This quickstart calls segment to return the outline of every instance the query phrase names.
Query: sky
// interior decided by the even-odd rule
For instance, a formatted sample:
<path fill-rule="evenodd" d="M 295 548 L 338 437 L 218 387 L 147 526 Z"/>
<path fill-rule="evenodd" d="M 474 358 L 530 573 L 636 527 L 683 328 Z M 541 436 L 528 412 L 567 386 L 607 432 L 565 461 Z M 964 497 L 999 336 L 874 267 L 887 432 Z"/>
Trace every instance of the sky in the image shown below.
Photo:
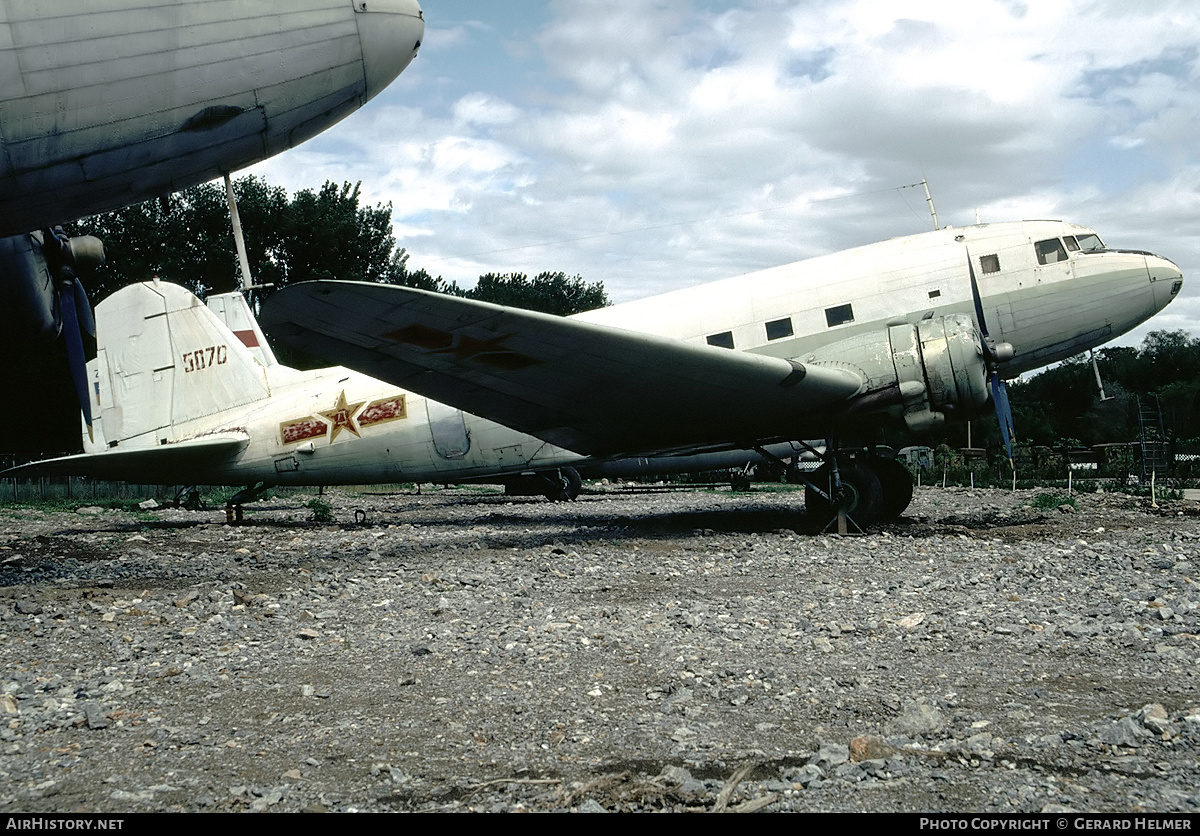
<path fill-rule="evenodd" d="M 325 134 L 249 170 L 290 191 L 359 180 L 366 204 L 392 204 L 396 242 L 410 253 L 409 265 L 470 287 L 481 273 L 561 271 L 603 283 L 612 301 L 624 301 L 934 228 L 920 181 L 927 179 L 942 226 L 1038 218 L 1063 219 L 1095 228 L 1110 246 L 1149 250 L 1174 260 L 1185 273 L 1185 289 L 1173 305 L 1118 343 L 1136 345 L 1149 329 L 1200 330 L 1200 10 L 1194 2 L 955 0 L 745 0 L 513 0 L 509 2 L 422 0 L 428 28 L 418 57 L 384 93 Z"/>

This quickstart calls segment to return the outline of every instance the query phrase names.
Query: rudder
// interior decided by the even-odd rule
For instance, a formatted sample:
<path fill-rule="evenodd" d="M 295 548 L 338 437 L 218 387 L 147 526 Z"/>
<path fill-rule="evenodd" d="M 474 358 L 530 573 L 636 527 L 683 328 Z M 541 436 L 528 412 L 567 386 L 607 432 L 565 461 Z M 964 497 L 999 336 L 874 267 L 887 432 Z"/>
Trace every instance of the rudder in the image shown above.
<path fill-rule="evenodd" d="M 231 331 L 196 296 L 178 285 L 157 281 L 128 286 L 110 296 L 96 307 L 98 353 L 88 370 L 101 417 L 105 447 L 153 446 L 190 437 L 219 428 L 221 413 L 233 407 L 243 406 L 270 396 L 263 366 Z"/>

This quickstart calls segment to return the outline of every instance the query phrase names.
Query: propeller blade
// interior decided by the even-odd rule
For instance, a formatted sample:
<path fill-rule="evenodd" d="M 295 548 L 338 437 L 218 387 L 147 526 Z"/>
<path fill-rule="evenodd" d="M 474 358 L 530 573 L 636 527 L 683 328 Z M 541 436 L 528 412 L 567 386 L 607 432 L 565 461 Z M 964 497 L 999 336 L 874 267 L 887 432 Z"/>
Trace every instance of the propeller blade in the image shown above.
<path fill-rule="evenodd" d="M 1005 382 L 994 369 L 991 373 L 991 386 L 994 406 L 996 413 L 1002 437 L 1010 464 L 1013 465 L 1013 455 L 1012 442 L 1015 436 L 1014 422 Z"/>
<path fill-rule="evenodd" d="M 73 296 L 77 317 L 81 331 L 94 338 L 96 334 L 96 328 L 93 314 L 86 291 L 78 277 L 74 279 Z"/>
<path fill-rule="evenodd" d="M 968 270 L 974 307 L 982 336 L 989 373 L 993 403 L 1006 452 L 1010 465 L 1015 467 L 1012 444 L 1015 435 L 1014 422 L 1005 382 L 1000 376 L 996 366 L 997 361 L 1011 359 L 1012 347 L 1006 343 L 997 345 L 991 341 L 984 314 L 981 296 L 970 252 L 968 247 L 967 252 Z"/>
<path fill-rule="evenodd" d="M 981 297 L 975 272 L 973 266 L 972 259 L 968 248 L 967 253 L 968 269 L 973 301 L 977 319 L 982 335 L 986 339 L 989 335 L 983 310 Z"/>
<path fill-rule="evenodd" d="M 86 373 L 86 362 L 82 340 L 80 317 L 76 309 L 76 294 L 75 289 L 60 288 L 60 304 L 63 331 L 71 373 L 79 404 L 84 417 L 90 439 L 94 439 L 92 428 L 92 415 Z M 91 319 L 90 310 L 86 316 Z"/>

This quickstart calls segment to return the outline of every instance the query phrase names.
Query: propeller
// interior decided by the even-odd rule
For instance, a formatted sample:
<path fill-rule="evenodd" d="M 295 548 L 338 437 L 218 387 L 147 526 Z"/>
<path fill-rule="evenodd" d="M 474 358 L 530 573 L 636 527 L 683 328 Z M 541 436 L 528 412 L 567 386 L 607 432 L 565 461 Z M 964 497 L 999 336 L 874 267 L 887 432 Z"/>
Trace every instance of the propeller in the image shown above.
<path fill-rule="evenodd" d="M 1010 466 L 1014 466 L 1012 442 L 1015 437 L 1014 423 L 1005 381 L 999 375 L 998 364 L 1011 359 L 1015 354 L 1013 346 L 1006 342 L 996 342 L 989 334 L 977 280 L 969 248 L 967 248 L 968 269 L 972 294 L 977 320 L 983 337 L 982 342 L 986 357 L 993 403 Z"/>
<path fill-rule="evenodd" d="M 43 252 L 55 281 L 55 291 L 60 317 L 60 325 L 66 347 L 69 366 L 78 402 L 84 418 L 90 440 L 94 440 L 91 400 L 87 382 L 86 359 L 82 336 L 84 332 L 95 338 L 95 322 L 86 292 L 77 274 L 78 269 L 99 267 L 105 260 L 103 245 L 93 236 L 68 237 L 58 228 L 44 230 Z"/>

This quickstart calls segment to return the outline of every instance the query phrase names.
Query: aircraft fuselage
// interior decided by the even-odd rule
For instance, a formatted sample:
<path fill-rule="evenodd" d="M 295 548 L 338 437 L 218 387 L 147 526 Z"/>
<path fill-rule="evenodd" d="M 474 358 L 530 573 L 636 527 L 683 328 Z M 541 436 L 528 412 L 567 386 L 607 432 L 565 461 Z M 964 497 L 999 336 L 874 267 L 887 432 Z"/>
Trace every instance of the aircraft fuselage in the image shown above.
<path fill-rule="evenodd" d="M 975 316 L 967 259 L 972 260 L 989 336 L 1014 347 L 1014 358 L 999 364 L 1003 376 L 1010 378 L 1096 347 L 1130 330 L 1163 308 L 1181 290 L 1182 274 L 1171 261 L 1148 253 L 1103 249 L 1094 230 L 1060 221 L 1026 221 L 944 229 L 895 239 L 578 315 L 581 320 L 788 359 L 799 359 L 853 336 L 884 330 L 887 325 L 959 313 Z"/>
<path fill-rule="evenodd" d="M 156 281 L 125 287 L 97 306 L 98 352 L 89 366 L 95 438 L 84 437 L 85 455 L 60 460 L 60 471 L 155 483 L 324 485 L 399 482 L 451 482 L 551 468 L 581 460 L 580 456 L 490 421 L 471 416 L 345 368 L 299 371 L 277 363 L 240 293 L 211 296 L 206 306 L 181 286 Z M 204 441 L 219 438 L 239 440 L 220 449 L 203 448 Z"/>
<path fill-rule="evenodd" d="M 235 422 L 200 420 L 193 428 L 183 425 L 172 428 L 176 437 L 186 437 L 201 426 L 244 429 L 251 441 L 235 459 L 198 466 L 185 480 L 211 484 L 244 484 L 255 481 L 283 485 L 463 482 L 501 474 L 516 474 L 566 465 L 583 460 L 580 456 L 495 423 L 451 409 L 344 368 L 337 367 L 311 372 L 296 372 L 294 382 L 273 385 L 270 399 L 236 416 Z M 180 473 L 164 472 L 158 475 L 167 483 L 180 481 Z"/>
<path fill-rule="evenodd" d="M 296 145 L 345 117 L 386 86 L 416 55 L 425 27 L 417 0 L 290 0 L 284 4 L 222 2 L 218 0 L 90 0 L 70 3 L 7 3 L 0 6 L 0 236 L 21 233 L 149 199 L 216 178 Z"/>

